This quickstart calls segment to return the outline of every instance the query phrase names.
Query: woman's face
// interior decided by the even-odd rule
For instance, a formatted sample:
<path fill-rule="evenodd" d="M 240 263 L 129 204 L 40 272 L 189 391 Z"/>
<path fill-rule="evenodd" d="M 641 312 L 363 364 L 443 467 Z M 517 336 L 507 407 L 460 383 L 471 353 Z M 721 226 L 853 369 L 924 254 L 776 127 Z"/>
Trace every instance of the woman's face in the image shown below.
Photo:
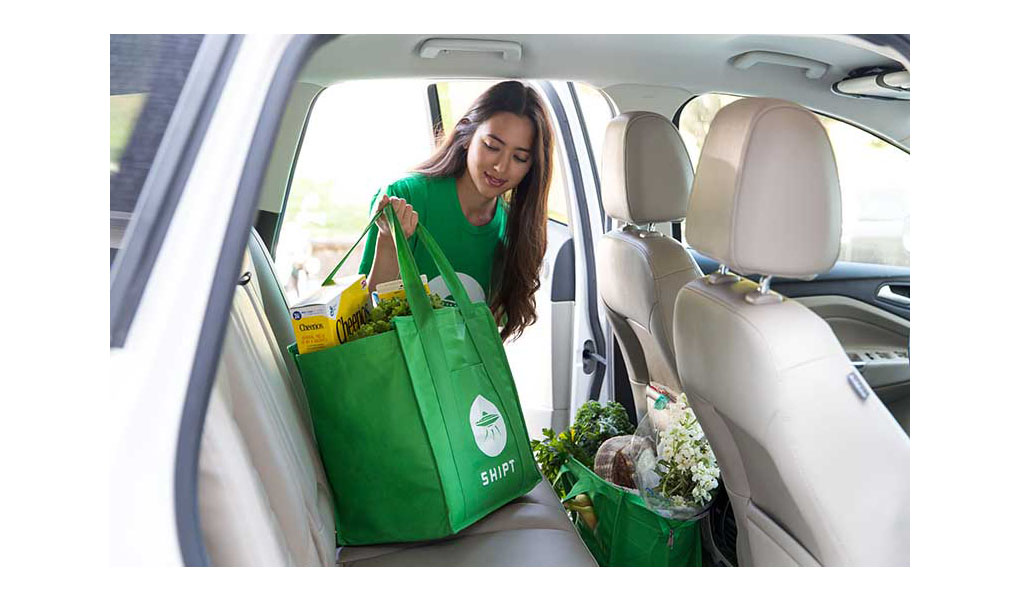
<path fill-rule="evenodd" d="M 506 112 L 501 112 L 494 115 L 480 125 L 473 135 L 467 151 L 467 167 L 470 177 L 479 193 L 484 197 L 492 199 L 517 186 L 527 174 L 533 161 L 534 138 L 535 130 L 532 122 L 529 118 Z"/>

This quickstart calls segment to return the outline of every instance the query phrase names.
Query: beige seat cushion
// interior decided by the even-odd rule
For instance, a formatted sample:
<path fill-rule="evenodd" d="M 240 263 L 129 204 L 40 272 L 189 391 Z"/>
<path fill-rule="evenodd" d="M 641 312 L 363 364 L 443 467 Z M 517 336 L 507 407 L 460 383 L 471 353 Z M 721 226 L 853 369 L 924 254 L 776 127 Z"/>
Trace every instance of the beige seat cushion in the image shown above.
<path fill-rule="evenodd" d="M 534 490 L 501 508 L 458 534 L 446 539 L 430 542 L 339 548 L 337 564 L 348 566 L 596 566 L 595 561 L 578 535 L 548 482 L 543 480 Z"/>
<path fill-rule="evenodd" d="M 293 382 L 260 302 L 257 279 L 252 278 L 236 288 L 203 435 L 199 465 L 198 497 L 204 541 L 212 564 L 233 565 L 332 565 L 335 543 L 332 497 L 305 412 L 304 397 L 300 385 Z M 243 261 L 243 272 L 254 272 L 248 251 Z"/>

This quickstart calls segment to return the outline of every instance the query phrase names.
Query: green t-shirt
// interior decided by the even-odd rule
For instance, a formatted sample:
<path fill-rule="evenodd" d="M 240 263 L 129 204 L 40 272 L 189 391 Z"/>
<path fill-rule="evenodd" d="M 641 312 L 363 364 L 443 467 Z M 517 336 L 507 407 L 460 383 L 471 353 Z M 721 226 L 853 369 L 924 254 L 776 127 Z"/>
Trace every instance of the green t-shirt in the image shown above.
<path fill-rule="evenodd" d="M 464 215 L 457 195 L 455 179 L 451 177 L 430 177 L 414 174 L 386 186 L 387 195 L 405 199 L 418 212 L 419 222 L 429 230 L 455 270 L 472 301 L 489 301 L 494 255 L 498 246 L 505 243 L 506 209 L 501 196 L 497 201 L 495 214 L 488 224 L 481 226 L 472 225 Z M 449 292 L 430 255 L 418 242 L 417 236 L 413 235 L 408 241 L 421 273 L 427 276 L 430 290 L 444 298 L 449 298 Z M 368 274 L 373 261 L 378 228 L 374 225 L 367 236 L 359 273 Z M 370 208 L 370 217 L 375 211 L 376 201 L 383 189 L 374 196 Z"/>

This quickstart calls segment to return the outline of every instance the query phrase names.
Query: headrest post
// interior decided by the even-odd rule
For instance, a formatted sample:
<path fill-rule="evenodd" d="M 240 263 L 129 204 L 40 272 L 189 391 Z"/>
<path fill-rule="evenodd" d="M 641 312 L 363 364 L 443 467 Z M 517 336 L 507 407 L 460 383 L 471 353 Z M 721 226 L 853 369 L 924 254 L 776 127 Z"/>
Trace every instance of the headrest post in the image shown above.
<path fill-rule="evenodd" d="M 738 282 L 740 277 L 730 272 L 726 264 L 720 264 L 716 272 L 706 276 L 706 280 L 709 284 L 714 285 Z"/>
<path fill-rule="evenodd" d="M 755 291 L 751 291 L 745 294 L 745 300 L 749 303 L 755 305 L 759 305 L 776 303 L 780 303 L 784 301 L 783 296 L 770 290 L 770 283 L 773 275 L 762 276 L 758 287 Z"/>

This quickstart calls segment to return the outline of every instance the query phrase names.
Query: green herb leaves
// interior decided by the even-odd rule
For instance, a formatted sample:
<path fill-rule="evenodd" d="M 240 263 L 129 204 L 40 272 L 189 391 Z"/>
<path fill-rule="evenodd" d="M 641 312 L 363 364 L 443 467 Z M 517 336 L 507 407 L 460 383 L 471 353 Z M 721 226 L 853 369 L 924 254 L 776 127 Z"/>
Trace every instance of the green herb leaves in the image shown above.
<path fill-rule="evenodd" d="M 598 449 L 603 442 L 615 436 L 635 433 L 635 428 L 630 421 L 624 407 L 619 403 L 611 401 L 603 405 L 597 401 L 588 401 L 579 408 L 573 427 L 557 435 L 550 429 L 543 429 L 544 439 L 530 441 L 539 466 L 549 481 L 554 481 L 567 457 L 573 457 L 589 468 L 593 468 L 594 459 Z"/>

